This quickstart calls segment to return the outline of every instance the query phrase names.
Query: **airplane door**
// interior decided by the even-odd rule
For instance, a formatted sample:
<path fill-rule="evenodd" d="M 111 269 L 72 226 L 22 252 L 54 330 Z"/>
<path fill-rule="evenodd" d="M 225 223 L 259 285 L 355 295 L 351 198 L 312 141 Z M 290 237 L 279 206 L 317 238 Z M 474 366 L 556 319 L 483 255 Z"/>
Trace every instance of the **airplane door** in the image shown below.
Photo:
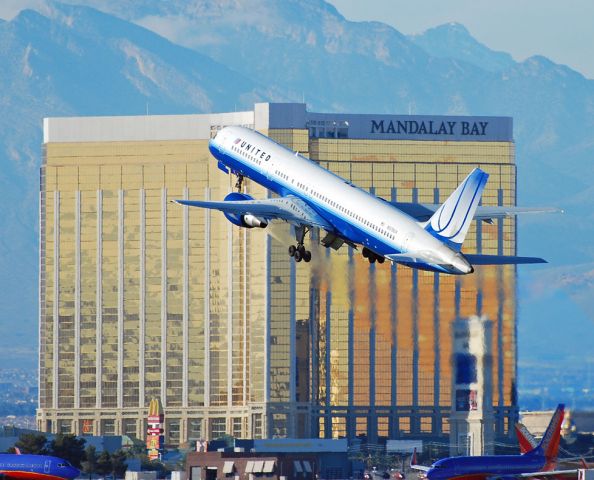
<path fill-rule="evenodd" d="M 44 473 L 50 473 L 51 460 L 46 460 L 44 463 Z"/>

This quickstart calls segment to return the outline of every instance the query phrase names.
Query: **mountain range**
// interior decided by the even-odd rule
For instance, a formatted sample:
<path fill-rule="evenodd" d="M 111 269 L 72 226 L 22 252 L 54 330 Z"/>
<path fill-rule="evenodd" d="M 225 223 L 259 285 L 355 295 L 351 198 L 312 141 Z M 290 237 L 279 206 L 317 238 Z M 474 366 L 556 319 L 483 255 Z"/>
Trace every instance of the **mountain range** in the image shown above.
<path fill-rule="evenodd" d="M 593 343 L 594 307 L 591 294 L 594 248 L 589 240 L 594 228 L 592 169 L 594 150 L 594 81 L 569 68 L 537 55 L 517 63 L 508 53 L 494 51 L 474 39 L 462 24 L 443 24 L 418 35 L 406 36 L 382 22 L 349 22 L 330 4 L 322 0 L 171 0 L 69 0 L 65 2 L 37 1 L 34 9 L 25 9 L 12 19 L 0 22 L 0 112 L 0 202 L 0 272 L 0 356 L 34 363 L 36 355 L 37 303 L 37 234 L 38 186 L 43 116 L 195 113 L 249 108 L 257 101 L 306 101 L 310 110 L 335 112 L 496 115 L 513 116 L 518 174 L 518 203 L 524 205 L 553 205 L 565 209 L 565 214 L 520 220 L 519 253 L 545 256 L 551 263 L 548 267 L 520 270 L 519 334 L 520 362 L 538 357 L 544 348 L 558 352 L 557 361 L 577 362 L 572 355 Z M 571 329 L 562 329 L 558 312 L 571 312 Z M 556 332 L 547 338 L 535 337 L 533 331 Z"/>

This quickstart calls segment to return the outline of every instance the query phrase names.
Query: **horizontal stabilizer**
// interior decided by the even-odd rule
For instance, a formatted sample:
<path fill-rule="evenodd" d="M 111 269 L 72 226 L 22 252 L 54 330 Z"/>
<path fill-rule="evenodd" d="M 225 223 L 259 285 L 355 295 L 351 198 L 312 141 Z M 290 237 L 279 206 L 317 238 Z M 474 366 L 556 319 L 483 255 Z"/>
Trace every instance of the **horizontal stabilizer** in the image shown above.
<path fill-rule="evenodd" d="M 529 264 L 548 263 L 547 261 L 541 258 L 535 257 L 508 256 L 496 255 L 468 254 L 464 254 L 464 257 L 473 265 L 501 265 L 524 264 Z"/>
<path fill-rule="evenodd" d="M 565 213 L 562 209 L 554 207 L 526 207 L 504 206 L 479 206 L 473 218 L 482 220 L 500 218 L 513 217 L 518 215 L 531 214 L 540 214 L 561 213 Z"/>
<path fill-rule="evenodd" d="M 562 209 L 554 207 L 527 207 L 505 206 L 489 206 L 479 205 L 476 209 L 474 216 L 474 220 L 492 221 L 493 219 L 514 217 L 518 215 L 535 214 L 563 213 Z M 436 212 L 441 205 L 438 204 L 400 202 L 389 202 L 394 206 L 418 221 L 426 221 Z"/>

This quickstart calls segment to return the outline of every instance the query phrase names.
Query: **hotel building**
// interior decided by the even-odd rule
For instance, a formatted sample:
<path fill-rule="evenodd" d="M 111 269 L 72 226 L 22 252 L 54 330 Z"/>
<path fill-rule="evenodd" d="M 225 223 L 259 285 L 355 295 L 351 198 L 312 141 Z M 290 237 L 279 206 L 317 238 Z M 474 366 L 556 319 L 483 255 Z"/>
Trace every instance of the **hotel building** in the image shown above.
<path fill-rule="evenodd" d="M 37 427 L 48 432 L 145 437 L 149 401 L 159 397 L 164 409 L 166 445 L 230 435 L 240 438 L 366 436 L 371 442 L 380 438 L 448 438 L 452 400 L 452 326 L 457 319 L 480 315 L 492 322 L 492 398 L 496 437 L 506 437 L 516 418 L 516 275 L 514 266 L 480 267 L 471 276 L 455 277 L 386 264 L 369 264 L 357 250 L 345 246 L 337 252 L 317 245 L 318 233 L 310 240 L 313 262 L 295 264 L 286 251 L 292 241 L 287 224 L 274 224 L 265 229 L 244 230 L 229 223 L 220 212 L 185 208 L 169 202 L 178 198 L 221 199 L 234 188 L 235 178 L 224 174 L 208 152 L 208 140 L 224 125 L 242 125 L 254 128 L 390 202 L 441 203 L 476 165 L 491 174 L 481 202 L 485 205 L 516 205 L 516 170 L 511 117 L 463 117 L 313 113 L 303 104 L 259 104 L 251 111 L 199 115 L 45 118 L 40 203 L 40 391 Z M 516 253 L 516 221 L 505 219 L 488 223 L 476 221 L 466 239 L 463 251 L 510 255 Z M 246 179 L 244 189 L 258 199 L 269 195 L 263 188 Z"/>

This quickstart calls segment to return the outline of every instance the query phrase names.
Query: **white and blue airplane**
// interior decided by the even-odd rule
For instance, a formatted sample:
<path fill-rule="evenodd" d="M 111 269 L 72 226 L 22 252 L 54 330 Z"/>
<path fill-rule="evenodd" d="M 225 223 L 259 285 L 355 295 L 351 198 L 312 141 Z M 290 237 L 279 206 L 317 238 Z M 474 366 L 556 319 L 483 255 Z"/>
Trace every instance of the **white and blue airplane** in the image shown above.
<path fill-rule="evenodd" d="M 477 218 L 491 223 L 493 219 L 524 213 L 551 212 L 557 209 L 545 208 L 491 207 L 478 206 L 489 175 L 478 168 L 474 169 L 442 205 L 403 203 L 391 203 L 366 191 L 258 132 L 243 127 L 232 126 L 221 129 L 209 143 L 209 149 L 223 171 L 237 176 L 236 192 L 229 193 L 223 201 L 175 200 L 180 205 L 220 210 L 232 224 L 247 228 L 265 228 L 272 221 L 286 221 L 294 227 L 296 245 L 289 246 L 289 254 L 298 262 L 311 260 L 311 252 L 304 247 L 305 235 L 316 227 L 327 233 L 320 241 L 323 246 L 337 249 L 346 244 L 355 248 L 362 245 L 362 255 L 372 262 L 384 263 L 385 259 L 414 268 L 450 274 L 468 274 L 474 271 L 473 265 L 488 265 L 546 263 L 544 259 L 532 257 L 462 254 L 461 248 L 472 221 Z M 258 200 L 241 191 L 244 176 L 274 192 L 279 197 Z"/>

